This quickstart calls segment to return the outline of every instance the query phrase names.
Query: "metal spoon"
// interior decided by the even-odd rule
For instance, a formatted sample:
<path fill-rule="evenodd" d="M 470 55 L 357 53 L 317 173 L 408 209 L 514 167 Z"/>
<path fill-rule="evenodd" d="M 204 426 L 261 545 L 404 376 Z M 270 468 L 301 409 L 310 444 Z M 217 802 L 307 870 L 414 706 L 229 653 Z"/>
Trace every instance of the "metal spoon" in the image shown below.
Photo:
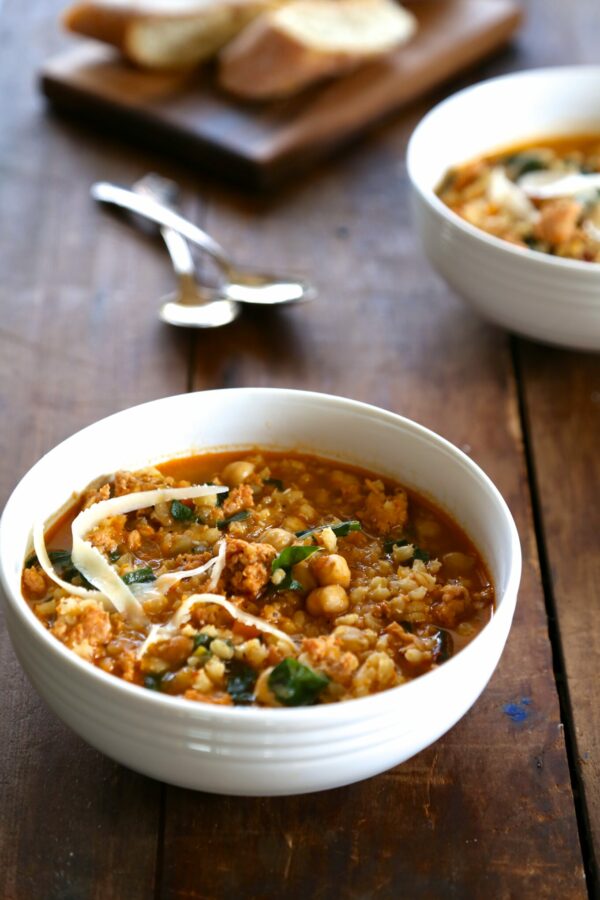
<path fill-rule="evenodd" d="M 196 281 L 194 261 L 185 238 L 173 230 L 163 227 L 161 233 L 166 245 L 174 268 L 178 278 L 178 291 L 165 298 L 159 312 L 160 318 L 169 324 L 186 327 L 205 328 L 221 327 L 235 320 L 241 312 L 240 304 L 224 296 L 221 291 L 202 286 Z M 175 200 L 177 191 L 174 183 L 155 175 L 151 174 L 141 179 L 133 185 L 133 190 L 137 195 L 149 197 L 170 205 Z"/>
<path fill-rule="evenodd" d="M 586 191 L 600 188 L 600 173 L 570 173 L 566 174 L 546 171 L 526 173 L 519 179 L 517 183 L 527 196 L 534 199 L 547 199 L 574 196 Z"/>
<path fill-rule="evenodd" d="M 291 304 L 311 300 L 317 295 L 314 289 L 309 283 L 274 274 L 244 270 L 233 264 L 222 247 L 204 231 L 169 208 L 147 196 L 139 196 L 131 191 L 106 182 L 98 182 L 91 187 L 91 194 L 94 199 L 121 207 L 177 232 L 191 242 L 200 247 L 212 257 L 225 275 L 226 282 L 222 287 L 223 293 L 230 299 L 241 302 L 265 305 Z"/>

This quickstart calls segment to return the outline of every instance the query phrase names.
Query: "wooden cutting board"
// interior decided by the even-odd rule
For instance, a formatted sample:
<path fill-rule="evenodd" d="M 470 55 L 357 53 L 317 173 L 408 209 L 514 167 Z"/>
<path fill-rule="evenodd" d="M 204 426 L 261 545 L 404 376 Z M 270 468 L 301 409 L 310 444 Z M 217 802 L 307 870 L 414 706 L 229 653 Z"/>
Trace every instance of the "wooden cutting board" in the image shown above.
<path fill-rule="evenodd" d="M 47 63 L 41 74 L 42 89 L 54 107 L 102 127 L 166 151 L 247 187 L 272 187 L 352 139 L 395 110 L 494 51 L 511 37 L 522 20 L 520 10 L 512 0 L 417 0 L 407 3 L 420 21 L 417 36 L 385 61 L 374 63 L 341 78 L 321 84 L 292 99 L 264 104 L 240 103 L 218 89 L 211 66 L 190 74 L 155 74 L 136 70 L 109 48 L 83 39 L 71 50 Z"/>

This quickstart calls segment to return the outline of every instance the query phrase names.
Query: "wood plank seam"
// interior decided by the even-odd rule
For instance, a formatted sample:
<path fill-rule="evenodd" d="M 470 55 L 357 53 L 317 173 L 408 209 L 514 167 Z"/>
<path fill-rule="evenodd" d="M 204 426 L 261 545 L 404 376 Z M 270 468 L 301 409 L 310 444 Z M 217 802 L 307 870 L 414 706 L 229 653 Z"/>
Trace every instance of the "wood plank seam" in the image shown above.
<path fill-rule="evenodd" d="M 536 468 L 530 437 L 530 427 L 525 395 L 520 353 L 523 341 L 511 335 L 511 349 L 519 409 L 524 456 L 530 493 L 532 515 L 540 569 L 540 575 L 547 612 L 548 631 L 552 654 L 553 669 L 560 709 L 561 720 L 564 726 L 564 740 L 567 756 L 587 887 L 590 900 L 596 900 L 600 895 L 600 882 L 597 859 L 591 838 L 590 820 L 585 791 L 580 769 L 577 763 L 578 757 L 577 739 L 571 699 L 566 674 L 564 654 L 557 622 L 557 612 L 544 527 Z"/>

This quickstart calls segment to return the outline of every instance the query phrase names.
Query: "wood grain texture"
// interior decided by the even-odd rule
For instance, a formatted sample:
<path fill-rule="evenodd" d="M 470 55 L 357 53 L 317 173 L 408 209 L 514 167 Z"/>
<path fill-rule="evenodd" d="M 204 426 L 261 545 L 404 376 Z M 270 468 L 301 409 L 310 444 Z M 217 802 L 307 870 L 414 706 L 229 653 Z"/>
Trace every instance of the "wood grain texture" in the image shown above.
<path fill-rule="evenodd" d="M 232 180 L 253 187 L 272 187 L 366 130 L 369 126 L 490 53 L 509 39 L 520 22 L 519 8 L 510 0 L 416 0 L 411 6 L 420 23 L 416 37 L 388 58 L 305 91 L 300 96 L 264 104 L 241 103 L 223 93 L 214 83 L 214 73 L 208 67 L 190 75 L 140 72 L 118 57 L 113 50 L 93 42 L 78 40 L 72 51 L 46 63 L 42 78 L 44 92 L 57 108 L 90 119 L 94 119 L 133 138 L 159 147 Z"/>
<path fill-rule="evenodd" d="M 569 730 L 573 751 L 573 763 L 580 779 L 582 815 L 589 837 L 586 844 L 591 896 L 600 896 L 600 762 L 597 751 L 600 744 L 600 714 L 597 697 L 600 674 L 600 457 L 600 359 L 597 354 L 574 353 L 521 340 L 517 342 L 517 359 L 523 383 L 523 396 L 540 533 L 553 628 L 557 638 L 559 662 L 565 668 L 561 683 L 572 722 Z M 564 63 L 597 64 L 600 33 L 600 6 L 593 0 L 581 0 L 567 7 L 558 0 L 533 4 L 535 14 L 528 21 L 523 48 L 526 66 Z"/>
<path fill-rule="evenodd" d="M 591 833 L 590 866 L 597 873 L 600 844 L 600 762 L 596 754 L 600 739 L 600 711 L 598 707 L 597 686 L 600 681 L 600 617 L 598 613 L 600 574 L 599 536 L 600 532 L 600 361 L 596 355 L 575 354 L 521 342 L 518 350 L 523 373 L 525 402 L 529 425 L 531 448 L 545 551 L 549 589 L 553 595 L 555 619 L 566 675 L 565 689 L 573 718 L 573 734 L 576 760 L 580 768 L 587 814 Z"/>
<path fill-rule="evenodd" d="M 35 88 L 35 73 L 43 57 L 57 48 L 55 22 L 60 4 L 41 0 L 29 4 L 26 18 L 19 2 L 5 3 L 0 20 L 0 88 L 3 124 L 0 134 L 0 271 L 0 377 L 3 426 L 0 432 L 0 502 L 2 506 L 19 477 L 50 447 L 91 421 L 134 403 L 186 389 L 190 345 L 188 336 L 166 330 L 155 317 L 159 297 L 172 283 L 166 260 L 147 239 L 93 207 L 88 195 L 89 184 L 98 177 L 134 178 L 157 161 L 127 152 L 116 153 L 108 141 L 75 138 L 70 128 L 47 119 Z M 162 786 L 122 768 L 85 745 L 44 707 L 22 675 L 2 624 L 0 631 L 0 897 L 4 900 L 110 900 L 146 898 L 154 886 Z"/>
<path fill-rule="evenodd" d="M 361 155 L 337 163 L 272 203 L 243 200 L 214 188 L 208 206 L 207 227 L 235 247 L 239 258 L 262 264 L 301 265 L 316 275 L 322 295 L 317 306 L 289 311 L 276 322 L 259 316 L 196 344 L 195 388 L 252 384 L 308 388 L 353 396 L 405 414 L 438 431 L 471 454 L 500 486 L 516 517 L 524 547 L 525 572 L 515 624 L 502 664 L 483 697 L 465 719 L 436 745 L 392 772 L 345 790 L 285 800 L 234 800 L 167 790 L 162 893 L 167 898 L 232 896 L 393 897 L 405 890 L 407 897 L 584 897 L 585 888 L 579 854 L 525 474 L 516 390 L 507 336 L 473 317 L 443 286 L 425 263 L 412 235 L 406 205 L 406 181 L 401 162 L 407 133 L 426 108 L 422 104 L 395 128 L 382 130 Z M 504 708 L 514 702 L 528 713 L 525 722 L 513 722 Z"/>
<path fill-rule="evenodd" d="M 163 787 L 116 765 L 86 746 L 46 711 L 20 673 L 4 632 L 0 630 L 0 809 L 0 897 L 4 900 L 104 898 L 280 898 L 481 898 L 583 898 L 586 894 L 532 522 L 515 376 L 507 337 L 468 312 L 431 271 L 415 243 L 409 221 L 406 176 L 401 163 L 407 136 L 433 100 L 416 105 L 357 152 L 324 167 L 272 199 L 243 199 L 171 163 L 45 116 L 32 77 L 43 58 L 65 46 L 54 26 L 60 0 L 30 0 L 26 21 L 18 0 L 6 0 L 0 20 L 0 86 L 4 117 L 0 137 L 1 282 L 0 401 L 6 426 L 0 433 L 0 501 L 39 454 L 84 424 L 136 402 L 188 389 L 192 354 L 194 389 L 255 384 L 319 389 L 373 402 L 417 419 L 465 449 L 495 480 L 515 514 L 524 548 L 524 577 L 515 624 L 499 669 L 473 710 L 443 739 L 402 766 L 367 782 L 324 794 L 269 800 L 223 798 Z M 599 738 L 591 677 L 597 678 L 597 662 L 581 651 L 579 635 L 583 610 L 592 651 L 598 648 L 598 617 L 588 599 L 598 580 L 589 536 L 596 521 L 584 516 L 597 492 L 597 360 L 522 344 L 520 354 L 530 449 L 534 459 L 572 703 L 581 753 L 593 752 Z M 308 272 L 322 289 L 318 304 L 277 314 L 254 313 L 217 333 L 189 336 L 163 328 L 154 317 L 159 298 L 172 284 L 166 259 L 153 240 L 89 203 L 90 182 L 103 177 L 127 183 L 151 168 L 177 179 L 184 189 L 188 212 L 206 223 L 242 260 Z M 477 76 L 591 53 L 594 31 L 592 1 L 530 0 L 528 27 L 519 45 L 479 71 Z M 597 770 L 592 757 L 581 764 L 593 828 Z M 504 708 L 519 703 L 528 717 L 515 723 Z M 569 580 L 572 558 L 577 558 L 575 603 Z M 566 421 L 558 437 L 551 418 Z"/>

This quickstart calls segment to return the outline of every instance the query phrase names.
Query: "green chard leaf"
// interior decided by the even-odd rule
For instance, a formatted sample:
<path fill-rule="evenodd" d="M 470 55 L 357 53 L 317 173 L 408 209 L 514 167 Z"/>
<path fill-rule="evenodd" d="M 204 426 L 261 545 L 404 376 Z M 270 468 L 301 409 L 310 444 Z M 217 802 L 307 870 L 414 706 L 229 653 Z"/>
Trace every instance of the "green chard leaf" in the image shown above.
<path fill-rule="evenodd" d="M 411 568 L 415 560 L 420 560 L 427 563 L 431 557 L 429 552 L 419 547 L 412 541 L 403 538 L 401 539 L 393 539 L 385 540 L 383 546 L 384 553 L 387 555 L 391 555 L 394 547 L 402 547 L 411 544 L 413 545 L 413 556 L 403 562 L 402 564 Z"/>
<path fill-rule="evenodd" d="M 295 658 L 286 658 L 274 668 L 268 679 L 268 686 L 279 702 L 286 706 L 302 706 L 311 705 L 316 702 L 321 691 L 330 683 L 327 677 L 300 663 Z"/>
<path fill-rule="evenodd" d="M 281 569 L 286 573 L 285 578 L 277 584 L 271 584 L 272 589 L 276 591 L 288 590 L 299 591 L 303 591 L 304 589 L 301 583 L 294 579 L 291 571 L 294 565 L 295 565 L 322 549 L 316 546 L 291 546 L 286 548 L 272 561 L 272 574 Z"/>
<path fill-rule="evenodd" d="M 287 572 L 295 565 L 322 549 L 316 546 L 308 546 L 297 545 L 287 547 L 272 561 L 272 573 L 279 569 L 283 569 Z"/>
<path fill-rule="evenodd" d="M 119 549 L 117 549 L 112 551 L 108 553 L 108 558 L 111 562 L 115 562 L 119 560 L 121 553 Z"/>
<path fill-rule="evenodd" d="M 170 507 L 171 517 L 177 521 L 186 522 L 193 520 L 196 517 L 195 510 L 178 500 L 173 500 Z"/>
<path fill-rule="evenodd" d="M 157 691 L 161 691 L 162 675 L 154 674 L 147 674 L 144 678 L 144 687 L 150 690 Z"/>
<path fill-rule="evenodd" d="M 250 705 L 254 700 L 254 687 L 256 682 L 257 676 L 256 672 L 249 666 L 237 660 L 232 660 L 229 666 L 229 675 L 226 690 L 231 697 L 235 705 Z"/>
<path fill-rule="evenodd" d="M 50 550 L 48 555 L 53 565 L 56 569 L 67 568 L 73 565 L 70 551 L 62 550 Z"/>
<path fill-rule="evenodd" d="M 419 547 L 415 547 L 414 553 L 413 560 L 420 560 L 424 562 L 428 562 L 431 558 L 429 552 Z"/>
<path fill-rule="evenodd" d="M 156 577 L 150 567 L 142 567 L 131 571 L 122 576 L 123 582 L 128 585 L 136 584 L 149 583 L 155 581 Z"/>
<path fill-rule="evenodd" d="M 71 555 L 71 551 L 60 549 L 58 550 L 49 550 L 48 556 L 57 575 L 65 581 L 72 583 L 75 578 L 79 578 L 83 587 L 92 590 L 96 589 L 73 564 Z M 29 568 L 34 565 L 39 565 L 38 557 L 34 554 L 25 562 L 25 567 Z"/>
<path fill-rule="evenodd" d="M 362 530 L 361 523 L 357 520 L 349 520 L 338 524 L 324 525 L 320 525 L 308 530 L 296 532 L 296 537 L 303 538 L 323 530 L 326 528 L 330 528 L 337 537 L 345 537 L 351 532 Z"/>
<path fill-rule="evenodd" d="M 516 180 L 526 174 L 532 172 L 546 170 L 547 166 L 543 159 L 535 154 L 525 152 L 512 154 L 504 160 L 505 164 L 508 168 L 513 179 Z"/>
<path fill-rule="evenodd" d="M 272 485 L 277 490 L 281 492 L 284 490 L 284 486 L 283 482 L 279 479 L 275 478 L 267 478 L 263 480 L 263 484 L 268 485 Z"/>
<path fill-rule="evenodd" d="M 234 522 L 242 521 L 248 518 L 250 514 L 250 510 L 246 509 L 238 512 L 224 519 L 217 522 L 215 526 L 221 530 L 227 529 L 228 525 Z"/>
<path fill-rule="evenodd" d="M 193 649 L 194 651 L 201 647 L 209 650 L 211 642 L 215 639 L 213 637 L 205 633 L 199 633 L 194 636 L 194 642 Z"/>
<path fill-rule="evenodd" d="M 436 647 L 434 650 L 434 657 L 436 662 L 444 662 L 451 658 L 454 652 L 454 644 L 452 636 L 449 632 L 441 628 L 436 635 Z"/>

